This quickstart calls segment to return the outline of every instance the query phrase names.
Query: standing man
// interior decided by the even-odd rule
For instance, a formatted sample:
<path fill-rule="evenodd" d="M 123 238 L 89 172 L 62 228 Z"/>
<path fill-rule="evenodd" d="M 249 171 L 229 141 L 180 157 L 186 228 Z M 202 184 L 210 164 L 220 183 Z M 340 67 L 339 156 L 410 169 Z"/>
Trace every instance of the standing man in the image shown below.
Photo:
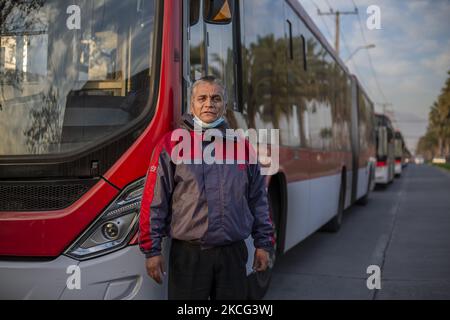
<path fill-rule="evenodd" d="M 245 299 L 247 295 L 246 266 L 248 255 L 245 239 L 251 234 L 256 248 L 253 269 L 258 272 L 266 270 L 269 262 L 269 254 L 273 249 L 273 228 L 270 216 L 265 182 L 258 164 L 215 163 L 211 164 L 191 164 L 187 163 L 175 164 L 171 157 L 174 144 L 169 133 L 158 144 L 152 156 L 143 196 L 140 217 L 140 228 L 139 245 L 146 258 L 146 266 L 149 276 L 161 285 L 165 268 L 164 259 L 161 253 L 162 238 L 169 235 L 172 239 L 169 262 L 169 299 Z M 205 77 L 192 84 L 190 114 L 183 115 L 180 128 L 187 130 L 190 135 L 194 135 L 194 128 L 205 130 L 214 128 L 221 131 L 224 137 L 228 126 L 223 117 L 225 112 L 226 94 L 223 86 L 215 77 Z M 206 142 L 202 142 L 203 149 L 207 146 Z"/>

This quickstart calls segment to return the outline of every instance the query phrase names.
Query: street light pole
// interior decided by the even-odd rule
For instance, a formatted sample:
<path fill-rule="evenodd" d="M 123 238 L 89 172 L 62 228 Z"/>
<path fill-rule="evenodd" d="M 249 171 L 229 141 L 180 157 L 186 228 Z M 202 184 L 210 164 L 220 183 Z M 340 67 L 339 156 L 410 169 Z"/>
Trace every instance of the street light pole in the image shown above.
<path fill-rule="evenodd" d="M 346 62 L 346 63 L 350 61 L 355 54 L 362 49 L 371 49 L 376 47 L 375 44 L 368 44 L 370 45 L 361 46 L 356 49 L 349 57 L 345 62 Z"/>

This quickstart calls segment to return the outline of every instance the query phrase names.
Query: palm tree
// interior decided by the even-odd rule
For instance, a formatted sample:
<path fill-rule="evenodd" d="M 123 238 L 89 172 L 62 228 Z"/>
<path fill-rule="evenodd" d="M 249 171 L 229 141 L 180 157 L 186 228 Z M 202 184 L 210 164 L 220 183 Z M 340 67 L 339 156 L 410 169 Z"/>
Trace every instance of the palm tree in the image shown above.
<path fill-rule="evenodd" d="M 445 85 L 438 98 L 430 109 L 429 118 L 429 124 L 426 135 L 419 140 L 418 145 L 418 151 L 428 154 L 432 157 L 437 156 L 435 155 L 450 157 L 450 71 L 448 71 L 448 77 Z"/>

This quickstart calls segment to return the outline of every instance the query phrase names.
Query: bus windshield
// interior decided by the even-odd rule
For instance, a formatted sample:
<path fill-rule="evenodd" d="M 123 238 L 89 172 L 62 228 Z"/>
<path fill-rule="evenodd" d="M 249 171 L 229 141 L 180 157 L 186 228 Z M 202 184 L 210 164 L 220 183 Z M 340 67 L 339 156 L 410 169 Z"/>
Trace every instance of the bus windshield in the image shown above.
<path fill-rule="evenodd" d="M 1 0 L 0 8 L 0 156 L 43 155 L 72 152 L 89 144 L 97 143 L 129 126 L 148 108 L 150 89 L 150 76 L 152 68 L 152 52 L 155 23 L 155 0 Z"/>

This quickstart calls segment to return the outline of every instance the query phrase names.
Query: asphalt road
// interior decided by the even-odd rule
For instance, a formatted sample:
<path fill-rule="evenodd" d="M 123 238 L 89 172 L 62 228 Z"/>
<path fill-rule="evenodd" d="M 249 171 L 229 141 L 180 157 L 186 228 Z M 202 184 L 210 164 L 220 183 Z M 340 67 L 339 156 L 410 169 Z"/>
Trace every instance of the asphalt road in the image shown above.
<path fill-rule="evenodd" d="M 450 299 L 450 174 L 433 167 L 425 165 L 418 166 L 410 165 L 400 178 L 383 190 L 376 190 L 372 192 L 367 206 L 355 206 L 346 211 L 341 230 L 336 234 L 317 232 L 295 247 L 277 260 L 271 284 L 265 299 Z M 381 289 L 368 290 L 367 283 L 369 275 L 366 268 L 371 265 L 378 265 L 381 271 Z"/>

